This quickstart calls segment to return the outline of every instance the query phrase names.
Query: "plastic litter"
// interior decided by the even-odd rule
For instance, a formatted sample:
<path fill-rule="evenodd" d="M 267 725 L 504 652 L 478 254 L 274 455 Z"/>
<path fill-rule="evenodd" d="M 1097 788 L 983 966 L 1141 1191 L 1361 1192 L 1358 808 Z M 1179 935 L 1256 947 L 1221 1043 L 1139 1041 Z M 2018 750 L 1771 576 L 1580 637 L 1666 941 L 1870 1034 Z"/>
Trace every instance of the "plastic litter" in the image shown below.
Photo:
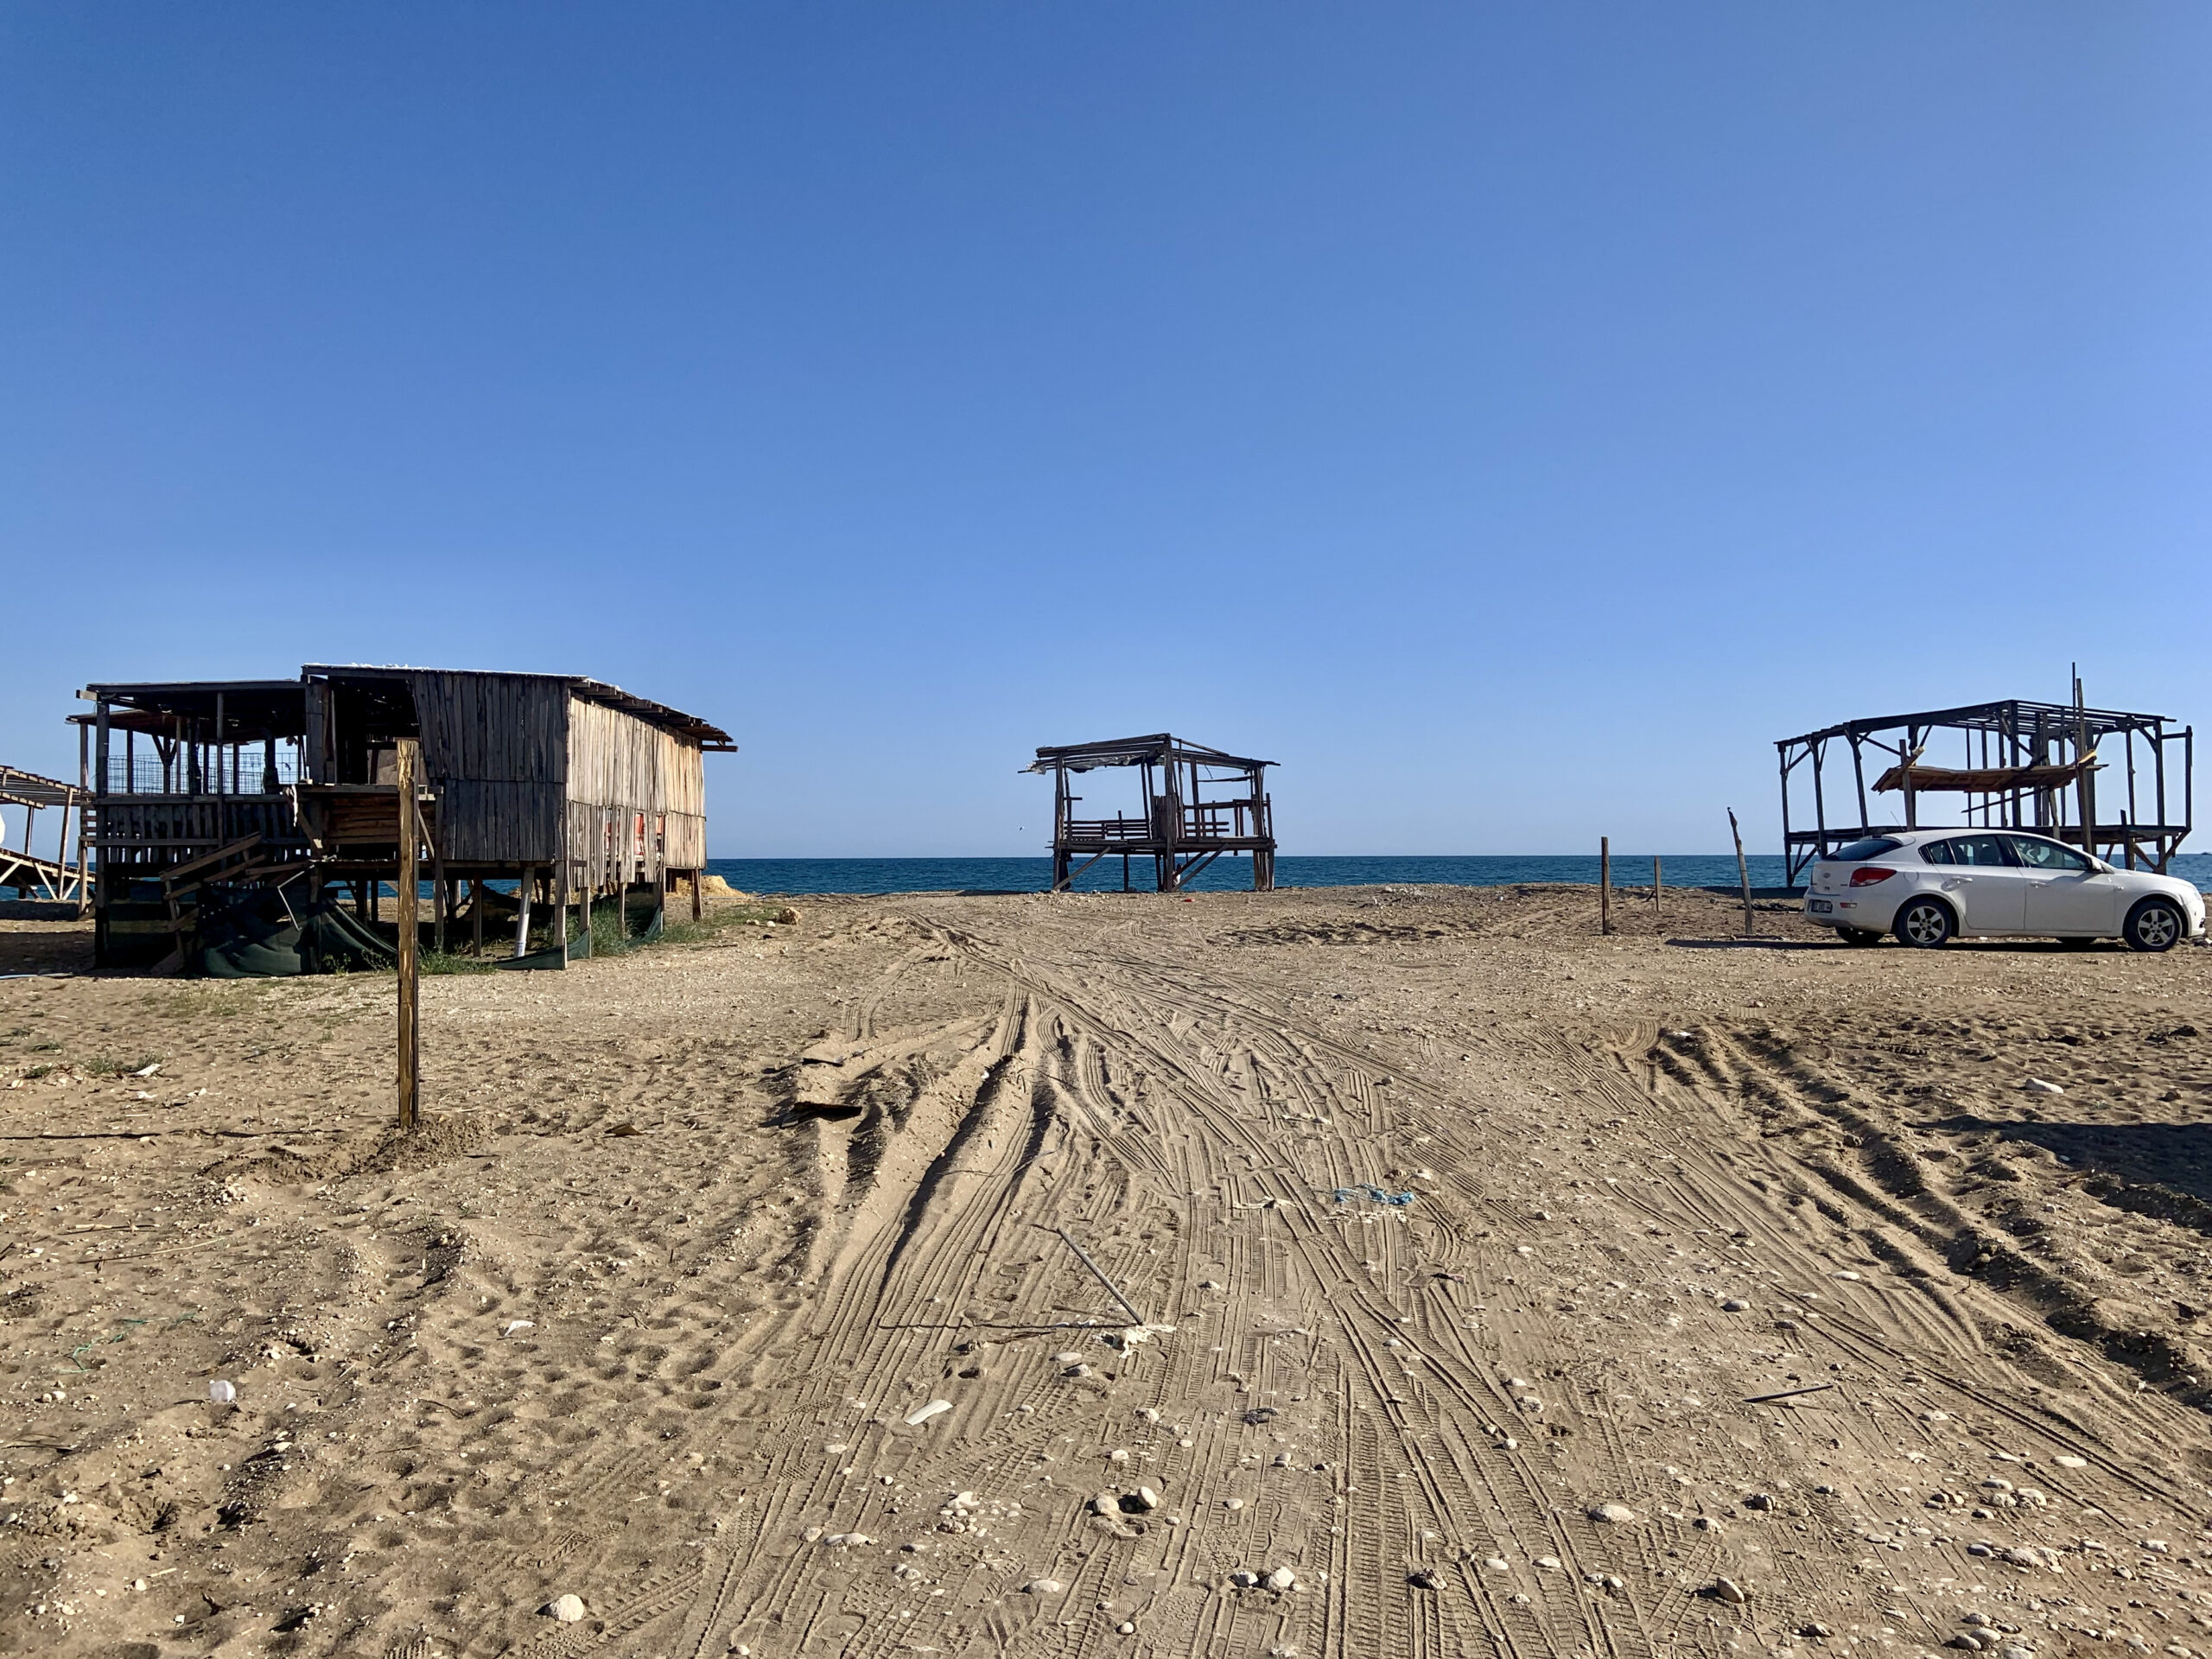
<path fill-rule="evenodd" d="M 220 1379 L 211 1379 L 208 1383 L 208 1398 L 212 1403 L 234 1403 L 237 1399 L 237 1391 L 235 1384 L 230 1381 Z"/>
<path fill-rule="evenodd" d="M 1341 1204 L 1350 1202 L 1363 1196 L 1375 1202 L 1396 1206 L 1408 1206 L 1414 1202 L 1415 1194 L 1411 1191 L 1393 1193 L 1381 1187 L 1365 1184 L 1349 1187 L 1338 1187 L 1334 1190 L 1335 1201 Z"/>

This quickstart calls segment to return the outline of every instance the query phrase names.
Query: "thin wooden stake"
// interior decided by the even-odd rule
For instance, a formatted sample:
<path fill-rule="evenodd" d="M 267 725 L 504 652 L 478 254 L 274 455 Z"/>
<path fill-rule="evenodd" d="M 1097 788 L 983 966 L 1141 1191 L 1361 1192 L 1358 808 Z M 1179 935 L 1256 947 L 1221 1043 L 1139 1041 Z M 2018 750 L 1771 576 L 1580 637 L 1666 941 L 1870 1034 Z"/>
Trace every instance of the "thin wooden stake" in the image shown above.
<path fill-rule="evenodd" d="M 1738 868 L 1744 912 L 1744 931 L 1746 937 L 1755 935 L 1751 884 L 1737 816 L 1732 807 L 1728 810 Z"/>
<path fill-rule="evenodd" d="M 1606 935 L 1611 932 L 1611 913 L 1610 842 L 1609 837 L 1601 836 L 1600 853 L 1600 935 Z"/>
<path fill-rule="evenodd" d="M 399 1128 L 410 1134 L 416 1128 L 419 1092 L 419 979 L 417 908 L 419 893 L 418 833 L 416 773 L 417 746 L 414 740 L 400 739 L 396 746 L 399 828 L 397 986 L 397 1110 Z"/>
<path fill-rule="evenodd" d="M 1661 914 L 1661 902 L 1662 889 L 1662 860 L 1656 855 L 1653 860 L 1653 893 L 1655 923 Z"/>
<path fill-rule="evenodd" d="M 1132 1325 L 1141 1326 L 1147 1323 L 1083 1248 L 1064 1229 L 1053 1229 L 1082 1262 L 1109 1292 L 1128 1316 Z"/>

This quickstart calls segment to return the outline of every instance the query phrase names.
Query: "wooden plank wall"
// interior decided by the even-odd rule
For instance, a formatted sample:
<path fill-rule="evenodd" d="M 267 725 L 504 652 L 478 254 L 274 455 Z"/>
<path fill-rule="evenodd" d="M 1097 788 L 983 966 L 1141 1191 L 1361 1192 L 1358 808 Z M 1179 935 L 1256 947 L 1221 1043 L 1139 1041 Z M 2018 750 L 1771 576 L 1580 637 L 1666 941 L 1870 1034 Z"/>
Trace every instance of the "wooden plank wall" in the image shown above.
<path fill-rule="evenodd" d="M 666 869 L 700 869 L 706 860 L 702 753 L 697 745 L 601 704 L 571 697 L 569 709 L 569 808 L 571 843 L 584 865 L 584 881 L 597 888 L 624 881 L 658 880 Z"/>
<path fill-rule="evenodd" d="M 439 798 L 440 852 L 447 863 L 510 862 L 550 865 L 561 856 L 563 801 L 569 763 L 568 686 L 556 678 L 520 675 L 467 674 L 418 671 L 408 675 L 418 718 L 425 774 Z"/>

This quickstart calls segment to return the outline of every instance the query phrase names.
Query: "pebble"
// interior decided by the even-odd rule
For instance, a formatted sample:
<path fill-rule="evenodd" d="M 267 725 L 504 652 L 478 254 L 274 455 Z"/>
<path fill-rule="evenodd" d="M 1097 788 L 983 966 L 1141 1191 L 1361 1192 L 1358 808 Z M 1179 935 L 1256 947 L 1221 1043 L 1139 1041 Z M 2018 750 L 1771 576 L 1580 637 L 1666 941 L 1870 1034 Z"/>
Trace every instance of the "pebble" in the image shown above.
<path fill-rule="evenodd" d="M 581 1598 L 572 1593 L 564 1593 L 545 1605 L 542 1611 L 560 1623 L 572 1624 L 581 1621 L 586 1615 L 586 1607 Z"/>
<path fill-rule="evenodd" d="M 1798 1634 L 1809 1638 L 1826 1638 L 1834 1635 L 1833 1629 L 1821 1621 L 1808 1620 L 1798 1626 Z"/>
<path fill-rule="evenodd" d="M 227 1380 L 213 1379 L 208 1382 L 208 1399 L 213 1403 L 233 1403 L 237 1398 L 236 1386 Z"/>
<path fill-rule="evenodd" d="M 1131 1508 L 1140 1512 L 1150 1512 L 1158 1509 L 1161 1502 L 1160 1495 L 1154 1489 L 1141 1485 L 1129 1493 L 1123 1501 L 1123 1508 Z"/>
<path fill-rule="evenodd" d="M 1125 1621 L 1116 1626 L 1117 1633 L 1123 1635 L 1130 1635 L 1135 1633 L 1136 1628 L 1134 1623 Z"/>
<path fill-rule="evenodd" d="M 1135 1414 L 1138 1419 L 1147 1423 L 1155 1424 L 1159 1422 L 1161 1415 L 1157 1408 L 1150 1407 L 1139 1408 Z"/>
<path fill-rule="evenodd" d="M 1747 1602 L 1748 1597 L 1744 1588 L 1729 1578 L 1720 1577 L 1714 1581 L 1712 1592 L 1719 1600 L 1732 1605 L 1742 1605 Z"/>
<path fill-rule="evenodd" d="M 1562 1565 L 1557 1557 L 1550 1555 L 1535 1557 L 1535 1565 L 1541 1568 L 1549 1571 L 1558 1570 Z"/>
<path fill-rule="evenodd" d="M 1611 1524 L 1630 1524 L 1637 1520 L 1637 1513 L 1626 1504 L 1615 1501 L 1606 1501 L 1591 1507 L 1586 1513 L 1592 1521 Z"/>
<path fill-rule="evenodd" d="M 1241 1510 L 1244 1506 L 1244 1501 L 1237 1497 L 1231 1497 L 1224 1500 L 1224 1509 L 1232 1511 Z"/>
<path fill-rule="evenodd" d="M 1078 1362 L 1064 1368 L 1062 1374 L 1066 1378 L 1079 1378 L 1090 1376 L 1092 1373 L 1092 1369 L 1089 1364 Z"/>
<path fill-rule="evenodd" d="M 1048 1578 L 1039 1578 L 1027 1582 L 1021 1586 L 1022 1593 L 1035 1595 L 1055 1595 L 1062 1592 L 1064 1586 L 1059 1581 Z"/>
<path fill-rule="evenodd" d="M 1297 1581 L 1294 1570 L 1287 1566 L 1281 1566 L 1270 1572 L 1263 1581 L 1265 1587 L 1271 1591 L 1283 1592 L 1291 1590 Z"/>
<path fill-rule="evenodd" d="M 1077 1363 L 1082 1357 L 1080 1352 L 1068 1351 L 1057 1353 L 1051 1357 L 1053 1363 L 1065 1365 Z"/>
<path fill-rule="evenodd" d="M 2069 1469 L 2078 1469 L 2088 1466 L 2087 1459 L 2077 1456 L 2062 1454 L 2055 1457 L 2053 1460 L 2058 1466 Z"/>
<path fill-rule="evenodd" d="M 1738 1298 L 1730 1298 L 1721 1302 L 1720 1306 L 1722 1311 L 1735 1313 L 1748 1312 L 1751 1308 L 1751 1304 L 1747 1300 Z"/>
<path fill-rule="evenodd" d="M 869 1535 L 858 1532 L 828 1534 L 823 1541 L 833 1548 L 845 1548 L 863 1547 L 874 1541 Z"/>
<path fill-rule="evenodd" d="M 1100 1491 L 1090 1501 L 1089 1507 L 1092 1513 L 1102 1516 L 1118 1514 L 1121 1509 L 1119 1496 L 1111 1491 Z"/>
<path fill-rule="evenodd" d="M 1742 1503 L 1745 1509 L 1767 1512 L 1774 1508 L 1775 1501 L 1771 1495 L 1763 1492 L 1754 1492 L 1743 1498 Z"/>
<path fill-rule="evenodd" d="M 1497 1573 L 1506 1573 L 1510 1571 L 1510 1564 L 1501 1556 L 1494 1555 L 1484 1560 L 1485 1569 Z"/>
<path fill-rule="evenodd" d="M 1424 1567 L 1415 1569 L 1408 1573 L 1407 1581 L 1412 1586 L 1418 1589 L 1433 1591 L 1440 1588 L 1440 1581 L 1438 1576 L 1432 1569 Z"/>
<path fill-rule="evenodd" d="M 1250 1570 L 1233 1570 L 1229 1575 L 1230 1583 L 1234 1586 L 1243 1588 L 1255 1587 L 1260 1582 L 1260 1576 Z"/>
<path fill-rule="evenodd" d="M 1713 1517 L 1700 1516 L 1693 1520 L 1693 1526 L 1699 1530 L 1718 1533 L 1723 1530 L 1721 1522 Z"/>

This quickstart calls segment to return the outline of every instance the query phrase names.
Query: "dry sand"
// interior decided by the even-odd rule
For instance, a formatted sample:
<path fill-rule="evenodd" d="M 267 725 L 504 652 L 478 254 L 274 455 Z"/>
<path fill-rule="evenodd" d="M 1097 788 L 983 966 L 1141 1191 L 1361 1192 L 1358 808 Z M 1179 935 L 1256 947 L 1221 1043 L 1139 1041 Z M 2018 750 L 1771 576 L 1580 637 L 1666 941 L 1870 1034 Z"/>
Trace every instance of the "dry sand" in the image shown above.
<path fill-rule="evenodd" d="M 82 1655 L 633 1656 L 980 1654 L 1415 1656 L 1857 1651 L 2211 1652 L 2212 1313 L 2212 957 L 2000 946 L 1848 950 L 1775 911 L 1750 945 L 1719 898 L 1624 900 L 1624 934 L 1600 939 L 1586 890 L 1363 889 L 1171 899 L 911 896 L 809 902 L 800 919 L 546 973 L 433 978 L 423 989 L 429 1130 L 390 1137 L 389 978 L 215 984 L 92 977 L 1 982 L 0 1649 Z M 0 923 L 0 967 L 80 961 L 76 923 Z M 1062 1231 L 1141 1316 L 1135 1329 Z"/>

